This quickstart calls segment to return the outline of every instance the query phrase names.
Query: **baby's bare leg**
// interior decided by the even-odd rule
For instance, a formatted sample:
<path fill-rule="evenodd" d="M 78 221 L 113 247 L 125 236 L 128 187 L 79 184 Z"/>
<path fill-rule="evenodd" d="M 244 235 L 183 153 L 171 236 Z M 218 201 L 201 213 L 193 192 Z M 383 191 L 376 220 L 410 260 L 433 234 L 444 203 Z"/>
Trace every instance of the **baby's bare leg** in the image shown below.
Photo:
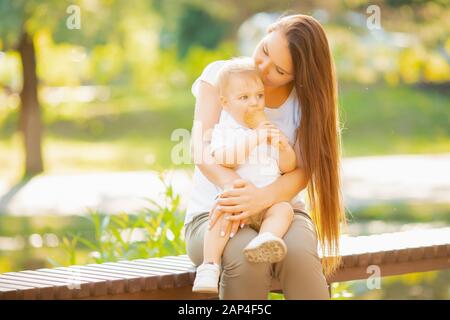
<path fill-rule="evenodd" d="M 231 229 L 231 223 L 228 224 L 228 227 L 223 238 L 220 234 L 221 225 L 224 221 L 225 214 L 222 214 L 220 218 L 216 222 L 212 228 L 206 231 L 204 238 L 204 258 L 203 263 L 208 263 L 213 262 L 221 266 L 221 259 L 226 243 L 228 242 Z"/>
<path fill-rule="evenodd" d="M 280 238 L 282 238 L 288 230 L 291 223 L 293 221 L 294 213 L 293 209 L 290 203 L 286 202 L 281 202 L 275 204 L 268 208 L 265 214 L 262 222 L 259 233 L 261 234 L 264 232 L 269 232 Z"/>

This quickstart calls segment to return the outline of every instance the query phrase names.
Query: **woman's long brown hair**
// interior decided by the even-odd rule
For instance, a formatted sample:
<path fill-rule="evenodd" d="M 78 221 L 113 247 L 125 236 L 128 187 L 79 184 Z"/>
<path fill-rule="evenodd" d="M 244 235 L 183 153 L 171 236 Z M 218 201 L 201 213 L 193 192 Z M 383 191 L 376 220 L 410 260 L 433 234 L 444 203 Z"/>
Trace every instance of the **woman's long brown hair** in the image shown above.
<path fill-rule="evenodd" d="M 282 18 L 269 27 L 268 31 L 280 30 L 286 35 L 294 68 L 294 84 L 300 105 L 301 110 L 301 121 L 298 136 L 305 171 L 308 182 L 307 188 L 313 219 L 315 223 L 322 253 L 322 263 L 325 275 L 331 275 L 338 267 L 341 261 L 339 252 L 340 222 L 345 223 L 345 216 L 340 185 L 340 159 L 341 153 L 340 128 L 337 92 L 337 84 L 333 60 L 325 33 L 319 22 L 307 15 L 291 15 Z"/>

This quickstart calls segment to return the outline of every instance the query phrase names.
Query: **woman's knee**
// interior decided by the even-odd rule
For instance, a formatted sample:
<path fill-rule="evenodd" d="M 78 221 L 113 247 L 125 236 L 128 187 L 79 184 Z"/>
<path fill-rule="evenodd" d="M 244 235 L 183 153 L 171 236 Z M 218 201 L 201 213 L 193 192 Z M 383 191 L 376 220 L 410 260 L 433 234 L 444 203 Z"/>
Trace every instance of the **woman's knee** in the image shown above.
<path fill-rule="evenodd" d="M 222 258 L 222 264 L 224 272 L 242 275 L 246 274 L 245 277 L 261 277 L 261 273 L 265 273 L 270 264 L 257 264 L 248 262 L 243 253 L 245 247 L 258 233 L 254 230 L 247 226 L 238 231 L 234 237 L 230 239 L 225 247 Z"/>
<path fill-rule="evenodd" d="M 220 286 L 221 290 L 219 295 L 221 299 L 267 299 L 267 295 L 270 289 L 272 271 L 270 263 L 251 263 L 246 260 L 242 250 L 258 233 L 249 227 L 245 227 L 239 230 L 235 236 L 228 242 L 223 254 L 222 264 L 223 270 Z"/>

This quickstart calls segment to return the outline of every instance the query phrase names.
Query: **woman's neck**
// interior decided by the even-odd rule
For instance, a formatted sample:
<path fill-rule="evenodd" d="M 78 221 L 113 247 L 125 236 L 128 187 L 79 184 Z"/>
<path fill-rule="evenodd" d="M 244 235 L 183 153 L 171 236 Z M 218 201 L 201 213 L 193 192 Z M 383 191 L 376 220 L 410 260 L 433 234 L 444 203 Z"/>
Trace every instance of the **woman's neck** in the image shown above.
<path fill-rule="evenodd" d="M 271 108 L 278 108 L 282 106 L 285 102 L 289 96 L 292 90 L 293 86 L 293 82 L 291 82 L 286 85 L 279 87 L 264 87 L 265 93 L 266 107 Z"/>

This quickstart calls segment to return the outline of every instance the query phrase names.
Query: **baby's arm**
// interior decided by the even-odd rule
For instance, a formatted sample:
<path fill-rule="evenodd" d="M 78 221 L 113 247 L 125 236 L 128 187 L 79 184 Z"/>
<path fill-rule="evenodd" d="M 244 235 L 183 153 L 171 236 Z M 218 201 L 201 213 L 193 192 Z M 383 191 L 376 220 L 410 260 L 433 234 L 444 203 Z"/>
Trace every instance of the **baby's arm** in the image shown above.
<path fill-rule="evenodd" d="M 256 146 L 264 140 L 265 142 L 267 139 L 267 135 L 264 135 L 264 133 L 260 133 L 256 130 L 250 130 L 249 134 L 244 137 L 243 139 L 231 144 L 217 149 L 212 152 L 212 156 L 214 157 L 216 163 L 224 166 L 228 168 L 234 168 L 243 163 L 247 159 L 249 155 Z"/>
<path fill-rule="evenodd" d="M 286 137 L 282 134 L 280 134 L 279 145 L 279 166 L 280 170 L 283 174 L 295 170 L 297 166 L 296 161 L 296 155 L 294 150 L 290 144 L 289 143 Z"/>
<path fill-rule="evenodd" d="M 266 129 L 268 133 L 268 137 L 267 141 L 279 151 L 278 158 L 278 165 L 280 170 L 282 174 L 290 172 L 297 168 L 297 163 L 296 156 L 295 152 L 293 148 L 289 143 L 288 138 L 273 124 L 269 122 L 265 122 L 261 124 L 261 129 Z"/>

